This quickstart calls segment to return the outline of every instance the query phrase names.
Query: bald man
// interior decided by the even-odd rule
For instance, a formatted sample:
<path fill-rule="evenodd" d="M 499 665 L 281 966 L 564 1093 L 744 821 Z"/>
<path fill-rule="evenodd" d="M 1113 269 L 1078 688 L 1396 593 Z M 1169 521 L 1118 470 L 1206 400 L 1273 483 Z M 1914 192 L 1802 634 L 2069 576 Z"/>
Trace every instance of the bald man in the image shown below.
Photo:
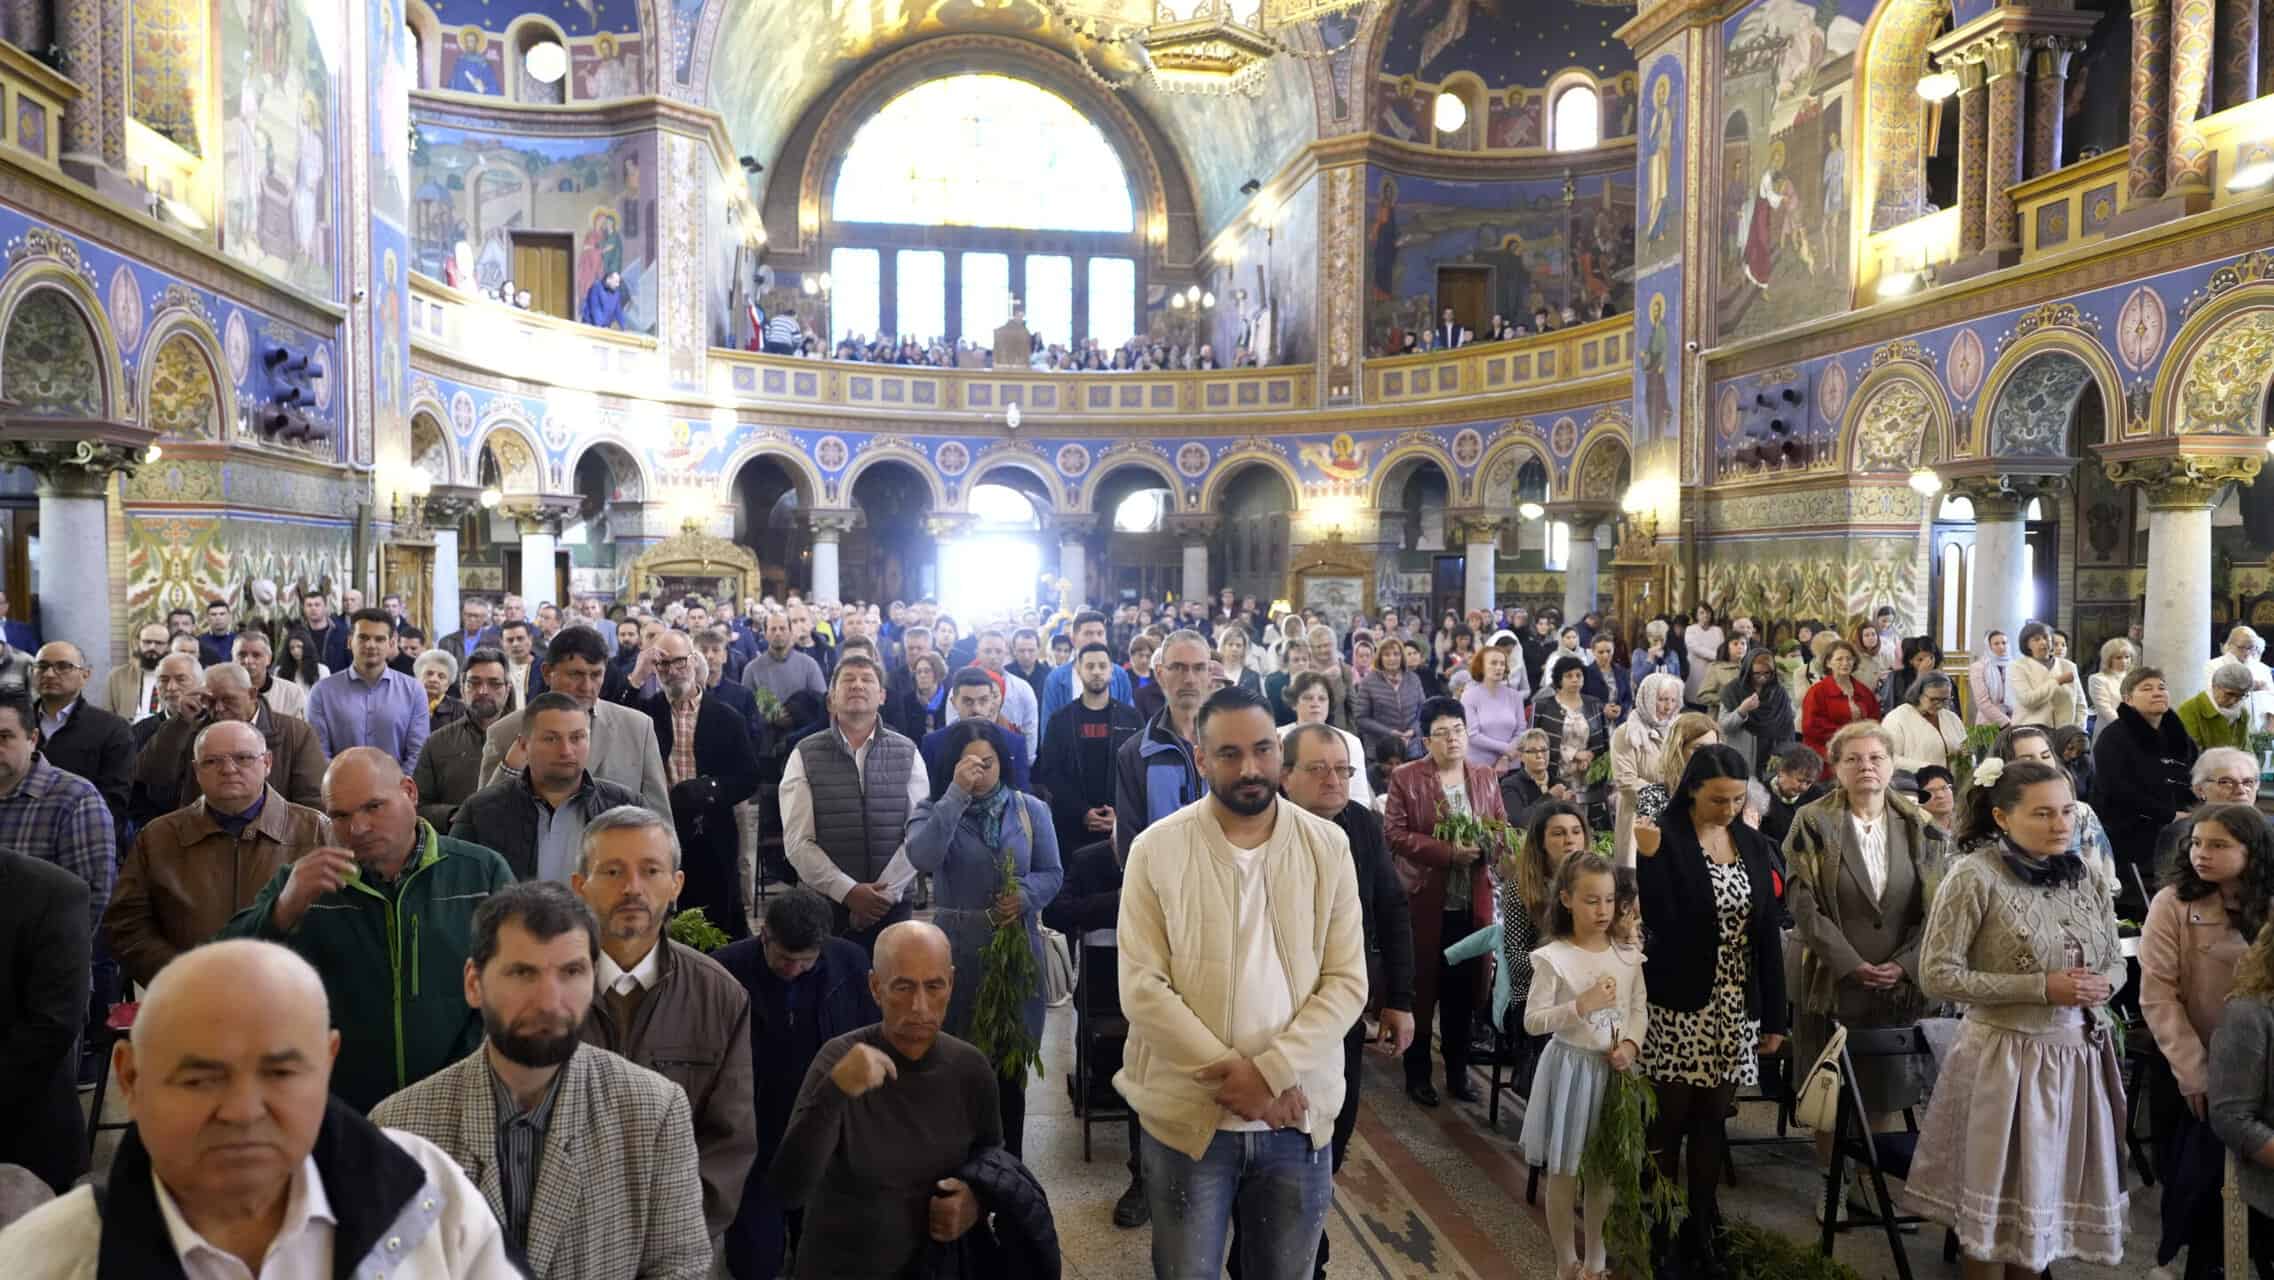
<path fill-rule="evenodd" d="M 104 917 L 104 938 L 129 980 L 148 986 L 177 955 L 213 937 L 239 912 L 252 904 L 257 889 L 282 868 L 332 841 L 330 824 L 318 810 L 291 803 L 270 784 L 269 746 L 251 723 L 223 719 L 206 727 L 194 740 L 191 758 L 200 796 L 183 807 L 153 820 L 137 833 Z"/>
<path fill-rule="evenodd" d="M 836 1037 L 823 1046 L 810 1068 L 769 1173 L 770 1186 L 785 1204 L 805 1208 L 795 1274 L 801 1280 L 854 1275 L 904 1275 L 930 1242 L 958 1240 L 978 1220 L 978 1201 L 957 1174 L 976 1147 L 1001 1145 L 1002 1131 L 994 1069 L 979 1049 L 940 1030 L 956 978 L 947 936 L 928 922 L 904 921 L 886 927 L 877 937 L 869 987 L 882 1011 L 881 1023 Z"/>
<path fill-rule="evenodd" d="M 342 1037 L 330 1029 L 324 983 L 307 963 L 281 946 L 239 940 L 201 947 L 171 966 L 146 993 L 129 1039 L 115 1047 L 113 1062 L 134 1127 L 125 1133 L 99 1205 L 91 1188 L 77 1188 L 0 1232 L 0 1253 L 13 1280 L 71 1280 L 101 1274 L 292 1277 L 362 1274 L 461 1278 L 511 1275 L 499 1227 L 479 1192 L 446 1154 L 414 1134 L 381 1129 L 327 1093 Z"/>
<path fill-rule="evenodd" d="M 388 752 L 359 746 L 339 754 L 323 776 L 323 805 L 337 844 L 322 846 L 274 872 L 250 906 L 230 920 L 222 934 L 281 942 L 305 956 L 322 975 L 347 1052 L 332 1080 L 333 1091 L 360 1112 L 463 1057 L 481 1041 L 481 1020 L 460 995 L 474 912 L 488 895 L 514 881 L 503 857 L 484 847 L 442 836 L 417 814 L 417 789 Z"/>

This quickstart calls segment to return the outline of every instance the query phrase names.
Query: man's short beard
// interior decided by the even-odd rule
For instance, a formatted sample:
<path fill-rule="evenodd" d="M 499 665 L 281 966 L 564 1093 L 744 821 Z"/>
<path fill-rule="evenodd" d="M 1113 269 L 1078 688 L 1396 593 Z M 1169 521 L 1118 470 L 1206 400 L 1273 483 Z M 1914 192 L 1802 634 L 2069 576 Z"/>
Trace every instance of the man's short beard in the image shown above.
<path fill-rule="evenodd" d="M 1260 776 L 1243 776 L 1234 786 L 1212 792 L 1223 805 L 1234 813 L 1244 817 L 1256 816 L 1270 809 L 1277 799 L 1277 791 L 1268 780 Z M 1241 791 L 1252 786 L 1262 789 L 1263 798 L 1260 803 L 1251 804 L 1237 797 Z"/>
<path fill-rule="evenodd" d="M 494 1010 L 485 1005 L 482 1014 L 486 1037 L 508 1061 L 527 1068 L 541 1068 L 561 1065 L 571 1058 L 581 1042 L 578 1028 L 573 1026 L 559 1036 L 524 1035 L 515 1032 L 500 1019 Z"/>

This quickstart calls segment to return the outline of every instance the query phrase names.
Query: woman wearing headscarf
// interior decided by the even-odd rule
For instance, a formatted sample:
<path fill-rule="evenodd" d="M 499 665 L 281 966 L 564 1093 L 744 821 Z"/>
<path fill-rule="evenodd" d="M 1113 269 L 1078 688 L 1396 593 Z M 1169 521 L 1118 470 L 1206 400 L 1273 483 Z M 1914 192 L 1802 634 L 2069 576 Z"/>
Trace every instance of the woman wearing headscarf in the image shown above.
<path fill-rule="evenodd" d="M 1776 671 L 1773 656 L 1764 649 L 1753 653 L 1740 674 L 1721 689 L 1719 723 L 1723 741 L 1746 758 L 1754 770 L 1753 777 L 1764 777 L 1771 755 L 1778 747 L 1797 739 L 1794 705 Z"/>
<path fill-rule="evenodd" d="M 1611 737 L 1611 770 L 1615 793 L 1615 859 L 1620 866 L 1631 866 L 1634 859 L 1633 825 L 1638 791 L 1647 784 L 1667 784 L 1658 772 L 1669 727 L 1681 713 L 1683 690 L 1681 677 L 1661 671 L 1644 677 L 1637 694 L 1633 712 Z"/>
<path fill-rule="evenodd" d="M 2002 726 L 2014 720 L 2009 684 L 2009 645 L 2006 633 L 1993 629 L 1986 634 L 1983 648 L 1969 669 L 1969 689 L 1973 702 L 1973 723 Z"/>
<path fill-rule="evenodd" d="M 1687 697 L 1694 702 L 1708 702 L 1713 696 L 1705 675 L 1707 668 L 1719 655 L 1725 640 L 1725 633 L 1717 623 L 1714 607 L 1701 601 L 1696 608 L 1693 621 L 1682 634 L 1689 675 L 1686 688 Z"/>

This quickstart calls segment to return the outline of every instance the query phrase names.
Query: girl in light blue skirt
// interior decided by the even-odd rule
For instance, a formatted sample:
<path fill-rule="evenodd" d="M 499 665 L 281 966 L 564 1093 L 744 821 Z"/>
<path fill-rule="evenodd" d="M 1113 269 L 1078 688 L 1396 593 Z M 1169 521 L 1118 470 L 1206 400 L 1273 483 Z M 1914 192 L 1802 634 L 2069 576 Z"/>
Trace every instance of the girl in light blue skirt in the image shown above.
<path fill-rule="evenodd" d="M 1585 1263 L 1575 1243 L 1581 1159 L 1612 1073 L 1634 1066 L 1648 1030 L 1641 950 L 1622 941 L 1619 886 L 1612 863 L 1598 854 L 1580 853 L 1567 857 L 1557 872 L 1545 925 L 1551 943 L 1531 953 L 1532 977 L 1523 1020 L 1528 1034 L 1552 1036 L 1538 1061 L 1520 1140 L 1527 1162 L 1544 1169 L 1547 1183 L 1546 1220 L 1559 1263 L 1558 1280 L 1608 1280 L 1603 1226 L 1611 1204 L 1610 1186 L 1596 1178 L 1585 1187 Z"/>

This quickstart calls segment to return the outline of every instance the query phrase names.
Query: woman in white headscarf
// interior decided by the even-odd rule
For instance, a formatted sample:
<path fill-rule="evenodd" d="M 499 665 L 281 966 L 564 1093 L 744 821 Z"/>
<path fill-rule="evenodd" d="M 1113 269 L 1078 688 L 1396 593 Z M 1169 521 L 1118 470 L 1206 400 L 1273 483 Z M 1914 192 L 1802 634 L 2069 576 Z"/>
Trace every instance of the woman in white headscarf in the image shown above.
<path fill-rule="evenodd" d="M 1619 866 L 1631 866 L 1634 858 L 1633 825 L 1637 795 L 1641 787 L 1651 783 L 1668 784 L 1658 773 L 1668 727 L 1682 711 L 1684 688 L 1682 677 L 1661 671 L 1645 677 L 1634 696 L 1634 710 L 1613 735 L 1610 744 L 1612 777 L 1616 789 L 1615 854 Z"/>

